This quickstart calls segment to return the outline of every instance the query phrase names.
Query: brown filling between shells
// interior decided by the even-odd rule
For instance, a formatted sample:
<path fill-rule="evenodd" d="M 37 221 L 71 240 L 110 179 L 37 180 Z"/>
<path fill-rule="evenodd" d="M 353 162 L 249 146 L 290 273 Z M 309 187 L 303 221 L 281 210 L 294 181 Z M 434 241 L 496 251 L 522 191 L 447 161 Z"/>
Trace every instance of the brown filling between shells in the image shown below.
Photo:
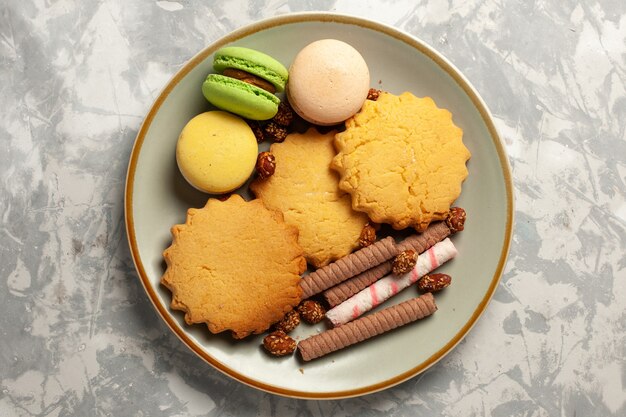
<path fill-rule="evenodd" d="M 273 94 L 276 92 L 274 85 L 261 78 L 242 70 L 231 68 L 227 68 L 221 73 L 225 76 L 237 79 L 247 83 L 263 89 Z"/>

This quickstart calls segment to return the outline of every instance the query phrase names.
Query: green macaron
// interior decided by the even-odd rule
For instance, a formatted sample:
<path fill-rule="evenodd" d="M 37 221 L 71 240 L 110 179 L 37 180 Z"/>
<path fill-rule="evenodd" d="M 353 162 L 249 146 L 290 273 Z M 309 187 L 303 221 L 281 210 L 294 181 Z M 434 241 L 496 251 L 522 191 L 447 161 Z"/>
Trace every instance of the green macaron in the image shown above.
<path fill-rule="evenodd" d="M 278 106 L 280 102 L 279 98 L 267 91 L 242 81 L 229 77 L 218 74 L 209 74 L 203 83 L 202 88 L 203 94 L 207 100 L 220 109 L 225 110 L 251 120 L 266 120 L 272 118 L 278 112 Z"/>
<path fill-rule="evenodd" d="M 234 113 L 246 118 L 256 120 L 266 120 L 272 118 L 277 112 L 280 100 L 271 92 L 233 77 L 219 74 L 228 69 L 242 71 L 264 80 L 264 84 L 269 90 L 273 85 L 276 92 L 284 91 L 288 76 L 288 71 L 282 64 L 273 58 L 261 52 L 252 49 L 241 47 L 226 47 L 217 51 L 214 56 L 213 67 L 218 74 L 209 74 L 203 84 L 202 89 L 204 95 L 207 100 L 218 108 Z"/>
<path fill-rule="evenodd" d="M 252 49 L 241 47 L 223 47 L 215 53 L 213 66 L 216 71 L 221 72 L 228 68 L 232 68 L 242 70 L 264 79 L 268 81 L 274 85 L 278 93 L 284 90 L 288 77 L 288 71 L 279 61 L 261 52 Z"/>

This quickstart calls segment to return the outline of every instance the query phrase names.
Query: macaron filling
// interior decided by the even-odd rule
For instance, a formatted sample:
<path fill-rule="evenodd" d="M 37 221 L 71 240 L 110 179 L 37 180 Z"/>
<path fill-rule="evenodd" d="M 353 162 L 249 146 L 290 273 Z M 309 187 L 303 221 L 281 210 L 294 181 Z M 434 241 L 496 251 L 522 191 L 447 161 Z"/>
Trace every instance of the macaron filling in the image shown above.
<path fill-rule="evenodd" d="M 267 81 L 248 72 L 239 69 L 231 68 L 226 68 L 222 73 L 222 75 L 227 77 L 234 78 L 260 88 L 274 94 L 276 90 L 275 86 Z"/>
<path fill-rule="evenodd" d="M 206 79 L 204 83 L 211 82 L 216 82 L 220 84 L 232 86 L 243 90 L 248 93 L 265 98 L 269 100 L 277 105 L 280 103 L 280 99 L 278 97 L 263 89 L 235 78 L 230 77 L 219 74 L 209 74 Z"/>

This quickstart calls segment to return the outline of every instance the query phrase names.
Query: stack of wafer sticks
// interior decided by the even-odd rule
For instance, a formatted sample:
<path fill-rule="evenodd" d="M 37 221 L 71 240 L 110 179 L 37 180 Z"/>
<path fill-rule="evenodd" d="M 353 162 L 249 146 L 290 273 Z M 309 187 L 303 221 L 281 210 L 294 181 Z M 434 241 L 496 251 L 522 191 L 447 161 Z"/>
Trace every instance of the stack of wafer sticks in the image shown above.
<path fill-rule="evenodd" d="M 378 311 L 363 317 L 360 316 L 415 282 L 421 277 L 456 255 L 457 251 L 448 236 L 463 229 L 466 214 L 462 208 L 452 208 L 446 220 L 433 224 L 421 234 L 413 235 L 397 244 L 392 237 L 382 239 L 371 245 L 353 253 L 304 277 L 301 282 L 304 299 L 321 293 L 331 307 L 326 316 L 335 327 L 331 329 L 302 340 L 298 345 L 298 350 L 305 361 L 311 360 L 378 335 L 433 314 L 437 309 L 433 296 L 429 293 Z M 420 254 L 416 265 L 409 273 L 400 276 L 388 275 L 391 271 L 393 258 L 406 249 L 411 249 Z"/>

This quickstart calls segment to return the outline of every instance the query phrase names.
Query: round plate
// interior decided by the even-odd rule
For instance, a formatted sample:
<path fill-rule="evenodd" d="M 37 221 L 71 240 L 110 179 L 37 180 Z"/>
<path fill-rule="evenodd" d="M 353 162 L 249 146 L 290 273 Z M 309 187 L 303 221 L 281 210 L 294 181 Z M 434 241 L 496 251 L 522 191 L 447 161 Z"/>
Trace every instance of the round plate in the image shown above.
<path fill-rule="evenodd" d="M 129 243 L 138 274 L 152 303 L 173 332 L 192 350 L 215 368 L 240 381 L 260 389 L 282 395 L 305 398 L 339 398 L 366 394 L 392 386 L 422 372 L 446 355 L 467 333 L 484 310 L 497 286 L 506 261 L 512 232 L 513 212 L 513 192 L 507 158 L 486 106 L 466 79 L 444 58 L 424 43 L 398 30 L 368 20 L 336 14 L 304 13 L 271 18 L 237 30 L 206 48 L 184 65 L 163 90 L 150 110 L 139 132 L 130 158 L 125 195 L 126 223 Z M 188 185 L 178 171 L 175 160 L 175 146 L 180 130 L 192 117 L 210 108 L 200 90 L 203 79 L 212 71 L 213 53 L 221 47 L 232 44 L 261 50 L 289 66 L 298 51 L 309 43 L 322 38 L 334 38 L 348 42 L 361 52 L 369 66 L 373 87 L 398 94 L 408 90 L 418 96 L 431 96 L 439 106 L 451 110 L 454 122 L 464 130 L 464 142 L 473 155 L 468 164 L 469 174 L 460 197 L 455 204 L 466 209 L 468 216 L 465 231 L 454 236 L 453 240 L 459 251 L 458 257 L 439 269 L 453 276 L 453 285 L 435 296 L 439 309 L 432 317 L 308 363 L 301 361 L 297 355 L 281 359 L 270 357 L 261 348 L 262 335 L 235 342 L 229 335 L 211 335 L 204 325 L 187 326 L 181 313 L 170 309 L 171 293 L 158 283 L 164 271 L 162 252 L 171 243 L 170 226 L 184 222 L 188 207 L 202 207 L 208 198 Z M 323 323 L 315 326 L 300 325 L 294 334 L 300 339 L 323 329 Z M 412 286 L 384 304 L 390 305 L 417 295 L 416 289 Z"/>

